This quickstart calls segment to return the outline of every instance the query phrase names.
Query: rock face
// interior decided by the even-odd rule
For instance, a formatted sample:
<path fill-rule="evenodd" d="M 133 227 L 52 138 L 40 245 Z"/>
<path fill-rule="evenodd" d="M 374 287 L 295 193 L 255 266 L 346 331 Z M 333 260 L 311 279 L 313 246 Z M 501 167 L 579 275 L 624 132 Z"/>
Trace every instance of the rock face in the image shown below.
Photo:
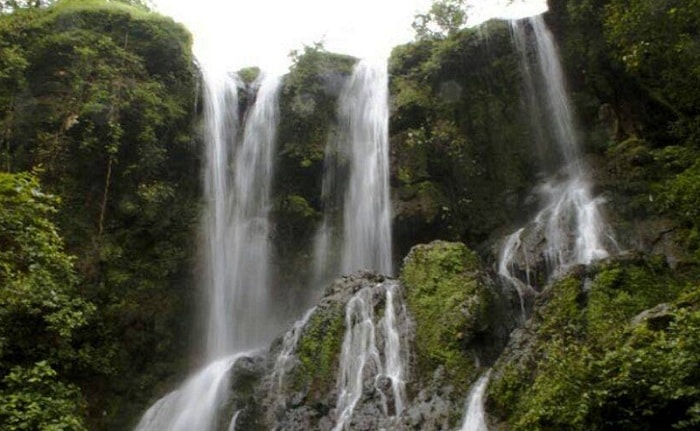
<path fill-rule="evenodd" d="M 483 269 L 477 255 L 462 244 L 440 241 L 415 247 L 405 260 L 400 281 L 373 274 L 363 273 L 341 278 L 328 287 L 321 301 L 283 337 L 274 342 L 264 359 L 252 358 L 239 361 L 232 369 L 231 398 L 222 415 L 222 426 L 230 424 L 235 414 L 237 429 L 256 430 L 314 430 L 329 431 L 335 429 L 370 430 L 447 430 L 459 426 L 469 386 L 496 359 L 516 321 L 517 299 L 514 292 L 501 290 Z M 362 358 L 363 367 L 354 367 L 347 361 Z M 358 331 L 359 325 L 369 323 L 372 331 Z M 364 302 L 364 313 L 358 313 L 358 301 Z M 349 357 L 345 350 L 351 347 L 355 349 Z M 400 346 L 392 353 L 390 343 Z M 367 350 L 356 346 L 367 342 Z M 352 337 L 348 333 L 348 324 L 352 326 Z M 350 380 L 357 377 L 357 386 Z M 395 328 L 395 335 L 387 328 Z"/>

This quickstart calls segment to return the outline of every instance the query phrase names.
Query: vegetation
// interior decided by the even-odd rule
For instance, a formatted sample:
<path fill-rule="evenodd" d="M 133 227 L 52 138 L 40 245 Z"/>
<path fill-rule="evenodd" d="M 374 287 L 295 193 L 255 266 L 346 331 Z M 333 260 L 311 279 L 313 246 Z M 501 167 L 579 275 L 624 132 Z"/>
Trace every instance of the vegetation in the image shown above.
<path fill-rule="evenodd" d="M 13 284 L 2 283 L 7 313 L 0 320 L 3 356 L 10 355 L 0 371 L 7 423 L 37 424 L 21 429 L 124 429 L 144 409 L 157 385 L 182 371 L 187 319 L 192 314 L 187 302 L 194 234 L 198 204 L 198 153 L 193 136 L 195 74 L 188 33 L 172 21 L 120 2 L 63 0 L 50 7 L 18 9 L 0 17 L 0 167 L 8 173 L 37 169 L 34 176 L 2 176 L 4 189 L 23 187 L 27 192 L 16 199 L 34 199 L 37 209 L 17 204 L 0 231 L 2 256 L 17 256 L 10 268 Z M 50 199 L 38 193 L 37 178 L 48 192 L 62 199 L 52 218 L 65 240 L 50 238 L 58 232 L 42 220 Z M 21 259 L 17 247 L 30 247 L 27 241 L 36 241 Z M 21 386 L 21 379 L 34 378 L 37 385 Z M 62 257 L 61 243 L 74 258 Z M 91 400 L 86 412 L 81 396 Z M 25 232 L 20 226 L 37 226 Z"/>
<path fill-rule="evenodd" d="M 489 391 L 489 411 L 509 429 L 625 430 L 694 429 L 698 427 L 698 377 L 694 366 L 700 353 L 697 336 L 698 310 L 698 181 L 697 100 L 698 34 L 698 4 L 693 1 L 560 0 L 551 2 L 550 24 L 561 37 L 563 52 L 589 151 L 605 151 L 608 157 L 594 168 L 594 176 L 611 197 L 609 207 L 618 237 L 626 245 L 666 253 L 678 267 L 669 268 L 662 256 L 627 256 L 576 271 L 551 286 L 539 300 L 532 323 L 518 335 L 495 368 Z"/>
<path fill-rule="evenodd" d="M 274 194 L 275 198 L 274 219 L 278 255 L 287 257 L 282 269 L 283 283 L 293 288 L 309 281 L 298 276 L 298 268 L 308 261 L 316 228 L 322 217 L 321 189 L 326 147 L 337 134 L 336 116 L 339 96 L 357 60 L 353 57 L 327 52 L 320 43 L 292 52 L 292 63 L 289 74 L 285 76 L 280 96 L 281 117 L 278 132 Z M 339 155 L 330 155 L 328 159 L 339 159 Z"/>
<path fill-rule="evenodd" d="M 334 388 L 336 384 L 336 377 L 345 328 L 345 304 L 336 301 L 327 307 L 319 307 L 310 318 L 299 341 L 296 354 L 301 362 L 300 367 L 294 371 L 294 375 L 290 377 L 292 386 L 297 390 L 302 389 L 307 389 L 311 397 L 321 398 Z"/>
<path fill-rule="evenodd" d="M 188 31 L 166 18 L 151 13 L 142 0 L 0 0 L 0 428 L 11 430 L 126 430 L 146 406 L 186 370 L 187 327 L 193 313 L 191 284 L 196 223 L 200 205 L 195 70 Z M 700 383 L 696 365 L 700 352 L 700 289 L 697 265 L 700 259 L 700 6 L 699 0 L 551 0 L 547 20 L 558 37 L 597 190 L 609 199 L 606 207 L 622 247 L 666 253 L 673 268 L 661 257 L 633 255 L 575 270 L 546 290 L 535 307 L 535 315 L 494 368 L 488 408 L 508 429 L 597 430 L 697 429 L 700 424 Z M 414 244 L 439 238 L 466 243 L 487 257 L 500 231 L 529 218 L 535 207 L 531 191 L 540 169 L 528 116 L 521 102 L 519 60 L 506 24 L 491 23 L 485 35 L 462 26 L 466 18 L 464 0 L 439 0 L 414 23 L 417 41 L 395 48 L 390 60 L 392 176 L 397 254 L 404 255 Z M 337 99 L 357 59 L 325 51 L 319 43 L 292 53 L 293 67 L 283 81 L 275 186 L 274 231 L 285 288 L 303 277 L 314 232 L 321 218 L 321 183 L 325 161 L 344 169 L 342 153 L 325 156 L 326 145 L 337 133 Z M 495 300 L 477 255 L 461 243 L 438 242 L 413 248 L 400 273 L 416 323 L 415 363 L 423 379 L 442 367 L 449 381 L 465 392 L 476 373 L 470 356 L 475 338 L 486 335 Z M 298 344 L 299 367 L 289 379 L 295 391 L 307 390 L 319 400 L 333 388 L 344 327 L 344 303 L 318 308 Z M 244 82 L 251 85 L 261 71 L 253 67 L 239 72 Z"/>
<path fill-rule="evenodd" d="M 466 24 L 467 17 L 465 0 L 437 0 L 432 3 L 430 10 L 426 13 L 416 15 L 412 25 L 415 31 L 417 39 L 437 39 L 455 34 L 460 28 Z"/>
<path fill-rule="evenodd" d="M 559 32 L 568 70 L 589 148 L 607 152 L 609 156 L 606 168 L 611 175 L 601 177 L 601 184 L 612 195 L 611 206 L 619 220 L 617 228 L 627 236 L 638 236 L 632 225 L 637 222 L 663 218 L 673 222 L 664 224 L 674 237 L 677 249 L 672 252 L 681 260 L 698 259 L 698 217 L 693 216 L 694 206 L 698 199 L 696 162 L 700 159 L 698 127 L 700 108 L 698 104 L 697 73 L 700 57 L 698 49 L 698 29 L 700 25 L 697 2 L 690 0 L 651 1 L 605 0 L 558 0 L 552 2 L 551 23 Z"/>
<path fill-rule="evenodd" d="M 534 143 L 526 112 L 521 109 L 520 95 L 521 79 L 518 70 L 519 58 L 514 51 L 509 30 L 504 23 L 494 23 L 489 29 L 487 44 L 474 28 L 459 31 L 441 40 L 424 40 L 395 48 L 390 59 L 390 88 L 392 96 L 391 134 L 392 150 L 392 182 L 398 197 L 395 225 L 400 241 L 398 245 L 401 254 L 405 254 L 414 244 L 438 238 L 464 242 L 473 246 L 482 242 L 499 226 L 517 221 L 516 216 L 526 217 L 529 211 L 526 198 L 533 184 L 536 164 Z"/>

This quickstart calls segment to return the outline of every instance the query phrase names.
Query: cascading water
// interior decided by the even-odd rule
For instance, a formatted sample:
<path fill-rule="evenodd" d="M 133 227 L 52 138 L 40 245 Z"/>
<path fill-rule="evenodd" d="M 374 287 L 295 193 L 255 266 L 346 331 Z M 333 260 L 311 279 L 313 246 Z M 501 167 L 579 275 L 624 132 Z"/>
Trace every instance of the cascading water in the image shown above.
<path fill-rule="evenodd" d="M 405 388 L 406 361 L 404 352 L 402 348 L 400 333 L 398 329 L 396 307 L 397 285 L 390 282 L 386 288 L 386 302 L 384 315 L 381 322 L 383 327 L 384 335 L 384 344 L 385 374 L 391 381 L 391 386 L 394 404 L 393 415 L 398 415 L 403 411 L 406 399 Z M 405 307 L 401 301 L 401 305 L 400 312 L 405 319 L 406 312 Z M 389 414 L 389 408 L 385 399 L 385 413 Z"/>
<path fill-rule="evenodd" d="M 525 301 L 526 297 L 533 295 L 535 292 L 531 285 L 530 278 L 530 267 L 527 253 L 522 253 L 525 260 L 523 269 L 525 281 L 523 281 L 516 275 L 517 269 L 514 264 L 515 256 L 520 250 L 522 246 L 521 236 L 525 228 L 522 228 L 517 231 L 507 236 L 501 249 L 498 262 L 498 274 L 515 288 L 520 299 L 521 315 L 523 321 L 526 317 L 526 305 Z"/>
<path fill-rule="evenodd" d="M 585 166 L 583 162 L 570 101 L 566 91 L 563 71 L 553 36 L 540 15 L 527 19 L 535 44 L 531 44 L 523 22 L 515 21 L 511 22 L 516 45 L 521 55 L 521 68 L 525 83 L 525 88 L 538 146 L 548 149 L 554 156 L 543 156 L 543 162 L 549 162 L 545 168 L 550 178 L 536 190 L 545 204 L 530 225 L 517 231 L 506 238 L 501 249 L 498 271 L 501 276 L 515 286 L 519 293 L 529 292 L 530 262 L 536 259 L 533 254 L 541 254 L 548 267 L 547 273 L 555 276 L 575 264 L 585 264 L 608 255 L 603 239 L 606 228 L 600 209 L 602 200 L 593 197 Z M 538 243 L 533 238 L 544 239 L 545 246 L 542 250 L 526 249 L 526 244 Z M 534 50 L 535 68 L 530 63 L 530 50 Z M 517 266 L 525 276 L 527 286 L 518 273 Z M 547 147 L 547 142 L 552 142 L 551 147 Z"/>
<path fill-rule="evenodd" d="M 293 326 L 284 336 L 282 340 L 282 346 L 280 352 L 277 357 L 272 374 L 272 379 L 275 381 L 274 388 L 278 391 L 282 389 L 289 361 L 293 358 L 300 337 L 305 326 L 315 310 L 315 307 L 305 313 L 305 315 L 299 320 L 295 322 Z"/>
<path fill-rule="evenodd" d="M 315 247 L 315 281 L 324 282 L 342 273 L 347 274 L 363 269 L 391 275 L 393 271 L 392 259 L 391 218 L 389 190 L 388 105 L 388 77 L 386 61 L 372 62 L 363 60 L 356 65 L 352 75 L 340 94 L 338 110 L 338 139 L 328 141 L 325 156 L 323 186 L 324 220 L 316 236 Z M 397 417 L 405 407 L 406 345 L 401 342 L 397 321 L 406 319 L 403 303 L 400 307 L 401 320 L 397 317 L 396 304 L 400 300 L 395 282 L 388 281 L 373 288 L 362 288 L 348 303 L 346 309 L 346 328 L 340 361 L 335 431 L 345 430 L 362 395 L 364 380 L 367 375 L 374 376 L 375 384 L 381 379 L 390 389 L 381 391 L 385 416 Z M 379 322 L 375 322 L 372 297 L 380 286 L 386 295 L 384 315 Z M 337 248 L 335 239 L 342 231 L 342 241 Z M 377 337 L 385 344 L 382 352 L 378 347 Z M 339 195 L 345 197 L 341 202 L 336 199 Z M 340 178 L 343 172 L 347 172 L 347 178 Z"/>
<path fill-rule="evenodd" d="M 279 114 L 277 101 L 280 79 L 276 77 L 263 79 L 260 83 L 255 104 L 248 116 L 241 145 L 237 147 L 238 89 L 237 80 L 228 74 L 205 73 L 206 100 L 207 152 L 205 178 L 205 191 L 208 201 L 208 213 L 206 217 L 208 309 L 205 358 L 210 364 L 192 377 L 179 389 L 169 394 L 151 407 L 137 426 L 136 431 L 204 431 L 214 429 L 220 407 L 225 401 L 230 370 L 237 360 L 266 345 L 274 334 L 274 322 L 270 320 L 269 287 L 269 230 L 270 190 L 276 129 Z M 233 176 L 229 169 L 233 157 Z"/>
<path fill-rule="evenodd" d="M 376 388 L 381 379 L 391 379 L 390 397 L 380 390 L 382 394 L 384 415 L 396 417 L 402 412 L 405 404 L 405 346 L 401 343 L 397 322 L 401 319 L 405 319 L 405 309 L 401 306 L 401 316 L 396 314 L 397 286 L 395 281 L 386 281 L 374 287 L 366 287 L 359 290 L 347 304 L 345 320 L 346 329 L 341 352 L 338 383 L 338 397 L 336 405 L 336 424 L 332 431 L 339 431 L 347 429 L 354 410 L 363 393 L 365 377 L 373 376 Z M 384 315 L 380 321 L 375 321 L 373 296 L 378 293 L 385 293 L 385 302 Z M 384 342 L 383 353 L 378 347 L 378 337 Z"/>
<path fill-rule="evenodd" d="M 488 431 L 484 409 L 484 395 L 488 385 L 490 374 L 487 372 L 473 385 L 468 398 L 466 414 L 460 431 Z"/>
<path fill-rule="evenodd" d="M 212 304 L 223 300 L 227 305 L 226 316 L 220 320 L 228 320 L 224 328 L 210 328 L 210 333 L 221 330 L 229 344 L 225 347 L 233 351 L 266 347 L 275 334 L 276 325 L 271 316 L 269 276 L 270 272 L 270 229 L 269 214 L 272 206 L 271 191 L 276 134 L 279 117 L 278 96 L 281 81 L 280 77 L 274 76 L 261 80 L 255 103 L 246 121 L 243 141 L 236 153 L 234 165 L 234 186 L 231 194 L 234 200 L 228 234 L 223 240 L 227 241 L 230 258 L 226 268 L 228 281 L 225 296 L 209 298 Z"/>

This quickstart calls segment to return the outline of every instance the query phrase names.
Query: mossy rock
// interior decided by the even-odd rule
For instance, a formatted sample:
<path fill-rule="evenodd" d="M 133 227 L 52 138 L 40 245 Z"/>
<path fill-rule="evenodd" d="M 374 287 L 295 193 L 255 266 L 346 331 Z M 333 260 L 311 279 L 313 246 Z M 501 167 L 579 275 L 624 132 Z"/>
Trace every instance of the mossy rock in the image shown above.
<path fill-rule="evenodd" d="M 475 376 L 474 356 L 470 355 L 469 344 L 476 336 L 489 328 L 489 311 L 494 299 L 484 280 L 481 264 L 477 255 L 463 244 L 435 240 L 432 244 L 415 246 L 405 259 L 400 278 L 406 290 L 406 298 L 409 311 L 415 319 L 416 327 L 415 353 L 417 357 L 419 380 L 428 379 L 438 367 L 444 367 L 448 380 L 457 385 L 467 386 Z"/>
<path fill-rule="evenodd" d="M 283 377 L 278 380 L 268 382 L 268 396 L 263 405 L 267 413 L 269 429 L 330 429 L 335 418 L 332 414 L 337 402 L 338 394 L 337 384 L 341 352 L 346 330 L 345 321 L 347 303 L 362 289 L 371 289 L 375 315 L 379 319 L 384 307 L 384 289 L 377 287 L 385 281 L 385 277 L 368 273 L 361 273 L 337 279 L 330 285 L 302 328 L 293 357 L 287 363 Z M 281 347 L 280 342 L 273 343 L 272 353 Z M 369 380 L 375 383 L 370 375 Z"/>
<path fill-rule="evenodd" d="M 544 292 L 528 325 L 515 333 L 508 348 L 495 367 L 488 393 L 488 411 L 501 421 L 501 429 L 518 430 L 544 429 L 555 430 L 617 430 L 694 429 L 700 421 L 700 394 L 697 368 L 688 364 L 696 363 L 700 348 L 697 327 L 700 322 L 699 281 L 696 271 L 673 272 L 662 257 L 629 254 L 586 267 L 578 266 Z"/>
<path fill-rule="evenodd" d="M 382 277 L 369 274 L 359 274 L 338 279 L 329 286 L 323 298 L 316 307 L 305 326 L 297 344 L 296 355 L 300 364 L 291 370 L 285 384 L 287 390 L 293 392 L 304 392 L 305 405 L 316 405 L 332 403 L 336 400 L 332 395 L 335 389 L 338 366 L 345 330 L 345 311 L 346 305 L 353 295 L 363 287 L 383 280 Z"/>
<path fill-rule="evenodd" d="M 291 378 L 293 388 L 297 390 L 306 389 L 312 398 L 320 398 L 334 389 L 338 363 L 344 332 L 344 324 L 345 304 L 340 302 L 334 302 L 320 305 L 309 320 L 299 341 L 297 355 L 301 364 L 299 368 L 295 369 Z"/>

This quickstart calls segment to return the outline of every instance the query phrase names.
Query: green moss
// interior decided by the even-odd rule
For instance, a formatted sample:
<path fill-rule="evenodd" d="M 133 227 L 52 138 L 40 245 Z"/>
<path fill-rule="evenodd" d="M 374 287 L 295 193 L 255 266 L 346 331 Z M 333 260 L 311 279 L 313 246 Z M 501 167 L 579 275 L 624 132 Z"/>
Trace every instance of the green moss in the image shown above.
<path fill-rule="evenodd" d="M 421 376 L 428 378 L 437 367 L 444 366 L 450 380 L 458 384 L 467 384 L 473 376 L 474 372 L 472 359 L 465 353 L 468 340 L 483 328 L 491 297 L 479 277 L 480 265 L 478 256 L 463 244 L 437 241 L 427 245 L 421 245 L 414 247 L 405 259 L 400 278 L 406 290 L 408 308 L 416 321 L 416 336 L 415 349 Z"/>
<path fill-rule="evenodd" d="M 345 328 L 344 321 L 345 313 L 344 304 L 336 301 L 323 308 L 319 307 L 310 318 L 298 343 L 297 352 L 301 365 L 290 378 L 292 387 L 296 390 L 306 388 L 312 398 L 320 399 L 334 387 Z"/>

